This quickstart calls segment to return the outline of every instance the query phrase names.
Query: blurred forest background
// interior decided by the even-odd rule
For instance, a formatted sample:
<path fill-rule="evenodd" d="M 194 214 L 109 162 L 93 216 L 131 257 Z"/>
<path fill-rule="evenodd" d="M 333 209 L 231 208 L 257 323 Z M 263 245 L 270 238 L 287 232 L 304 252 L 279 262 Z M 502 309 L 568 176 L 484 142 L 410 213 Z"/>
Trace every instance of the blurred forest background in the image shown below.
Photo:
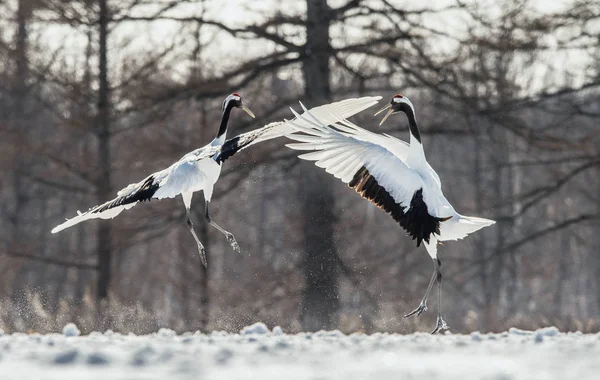
<path fill-rule="evenodd" d="M 113 220 L 86 222 L 53 236 L 49 231 L 65 218 L 114 197 L 117 190 L 171 164 L 187 152 L 208 143 L 216 134 L 223 97 L 238 90 L 257 117 L 256 121 L 234 110 L 229 137 L 290 116 L 299 99 L 309 106 L 361 95 L 383 95 L 382 103 L 400 91 L 415 104 L 428 160 L 440 175 L 446 195 L 460 213 L 498 220 L 496 225 L 440 248 L 444 277 L 444 312 L 454 332 L 503 330 L 511 326 L 531 328 L 552 324 L 567 330 L 596 331 L 600 330 L 600 6 L 596 0 L 573 0 L 551 3 L 524 0 L 419 2 L 399 0 L 303 0 L 235 1 L 205 0 L 5 0 L 0 5 L 0 327 L 6 331 L 58 331 L 66 322 L 75 321 L 84 331 L 109 329 L 142 333 L 169 326 L 177 331 L 235 329 L 259 320 L 291 332 L 335 328 L 345 331 L 427 332 L 435 322 L 434 309 L 417 319 L 403 320 L 402 315 L 416 307 L 425 290 L 432 266 L 429 259 L 389 216 L 284 146 L 285 138 L 257 145 L 227 161 L 213 198 L 212 218 L 237 236 L 243 254 L 234 253 L 221 234 L 204 224 L 202 195 L 194 197 L 196 229 L 207 248 L 209 267 L 204 271 L 184 221 L 184 208 L 180 198 L 141 204 Z M 379 129 L 374 107 L 352 119 L 363 127 L 408 139 L 406 117 L 396 115 Z"/>

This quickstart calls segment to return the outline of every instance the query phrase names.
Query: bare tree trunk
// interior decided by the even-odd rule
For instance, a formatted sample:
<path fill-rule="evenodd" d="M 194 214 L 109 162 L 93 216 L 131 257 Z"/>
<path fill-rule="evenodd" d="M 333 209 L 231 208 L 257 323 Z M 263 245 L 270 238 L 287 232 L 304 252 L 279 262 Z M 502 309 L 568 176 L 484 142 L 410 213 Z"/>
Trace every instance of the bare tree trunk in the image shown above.
<path fill-rule="evenodd" d="M 12 124 L 19 139 L 26 140 L 28 136 L 28 126 L 25 120 L 28 91 L 27 81 L 29 74 L 28 47 L 28 23 L 31 12 L 30 4 L 25 0 L 19 0 L 17 11 L 17 28 L 15 38 L 15 53 L 14 58 L 15 68 L 13 88 L 14 103 L 13 108 L 9 113 Z M 12 188 L 14 195 L 14 205 L 11 219 L 12 229 L 11 244 L 14 249 L 20 250 L 24 239 L 22 219 L 29 197 L 28 190 L 24 183 L 24 174 L 28 167 L 23 156 L 19 154 L 15 160 L 12 176 Z M 14 284 L 22 283 L 21 279 L 27 279 L 30 272 L 30 265 L 24 265 L 19 271 Z M 13 287 L 13 299 L 17 302 L 24 302 L 24 294 L 22 286 Z"/>
<path fill-rule="evenodd" d="M 488 311 L 490 308 L 489 286 L 488 269 L 488 264 L 485 258 L 487 254 L 486 250 L 487 246 L 484 233 L 475 236 L 476 257 L 479 259 L 479 267 L 478 272 L 482 293 L 483 307 L 484 311 L 481 315 L 479 322 L 479 329 L 484 330 L 489 328 Z M 476 210 L 481 210 L 482 206 L 485 202 L 484 197 L 484 188 L 482 171 L 483 163 L 482 145 L 483 133 L 474 136 L 474 142 L 475 146 L 474 151 L 475 160 L 474 171 L 475 199 Z M 473 117 L 475 126 L 478 130 L 482 130 L 481 120 L 477 117 Z"/>
<path fill-rule="evenodd" d="M 513 199 L 511 211 L 512 215 L 520 215 L 522 208 L 522 204 L 518 199 L 518 195 L 522 193 L 523 189 L 523 179 L 522 170 L 517 164 L 521 158 L 521 141 L 513 134 L 507 133 L 507 137 L 509 150 L 508 155 L 510 163 L 509 170 L 510 174 L 509 178 L 511 183 L 509 189 L 510 199 Z M 508 311 L 507 315 L 511 315 L 518 308 L 520 289 L 520 280 L 519 276 L 521 259 L 520 261 L 515 251 L 508 252 L 509 263 L 508 264 L 507 293 Z M 523 221 L 521 216 L 517 216 L 513 221 L 510 227 L 510 236 L 518 236 L 519 232 L 523 229 Z"/>
<path fill-rule="evenodd" d="M 592 243 L 590 251 L 592 254 L 590 255 L 592 259 L 594 264 L 591 268 L 594 268 L 592 276 L 596 289 L 595 296 L 596 294 L 596 315 L 600 315 L 600 256 L 598 253 L 598 247 L 600 247 L 600 234 L 597 232 L 600 231 L 600 219 L 597 219 L 592 225 L 593 231 L 596 231 L 593 234 Z M 597 173 L 594 178 L 597 182 L 597 194 L 600 194 L 600 177 Z M 600 215 L 600 200 L 596 204 L 596 213 Z M 597 151 L 600 151 L 600 147 L 596 147 Z M 565 255 L 562 252 L 561 256 Z"/>
<path fill-rule="evenodd" d="M 210 304 L 209 275 L 208 268 L 204 267 L 197 256 L 192 256 L 191 261 L 192 269 L 195 265 L 199 270 L 191 270 L 186 273 L 191 273 L 191 277 L 188 282 L 195 288 L 193 292 L 186 291 L 187 294 L 199 294 L 198 303 L 193 302 L 192 305 L 199 305 L 199 309 L 194 311 L 196 318 L 186 318 L 186 320 L 193 320 L 198 322 L 200 330 L 207 332 L 210 319 Z M 199 21 L 195 26 L 194 34 L 195 46 L 191 53 L 190 58 L 194 64 L 191 74 L 192 80 L 201 80 L 204 74 L 201 61 L 203 50 L 201 42 L 203 24 Z M 199 118 L 197 121 L 201 128 L 201 141 L 205 141 L 211 131 L 208 130 L 207 115 L 208 110 L 205 102 L 201 101 L 197 103 Z M 198 223 L 195 227 L 200 240 L 207 249 L 207 256 L 210 254 L 210 244 L 207 223 Z M 195 220 L 204 220 L 204 200 L 200 201 L 199 196 L 196 196 L 195 201 L 196 206 L 192 207 L 195 211 Z M 212 267 L 211 262 L 208 256 L 208 265 Z M 196 133 L 195 128 L 188 133 Z M 203 5 L 204 1 L 202 1 L 202 9 L 204 9 Z M 188 306 L 186 313 L 190 311 Z M 184 249 L 189 251 L 189 247 Z"/>
<path fill-rule="evenodd" d="M 97 125 L 99 171 L 96 182 L 97 198 L 98 205 L 110 198 L 111 184 L 110 116 L 110 108 L 107 61 L 107 45 L 109 12 L 107 0 L 99 0 L 99 83 Z M 98 301 L 108 298 L 108 291 L 111 278 L 111 223 L 100 223 L 97 234 L 98 273 L 96 294 Z"/>
<path fill-rule="evenodd" d="M 332 186 L 333 179 L 326 173 L 316 169 L 310 165 L 305 165 L 302 170 L 302 180 L 304 223 L 304 248 L 305 252 L 304 273 L 306 284 L 303 295 L 301 314 L 302 326 L 304 330 L 309 331 L 334 328 L 337 324 L 339 310 L 337 256 L 333 235 L 334 214 L 333 216 L 334 200 Z M 313 106 L 330 100 L 330 76 L 329 61 L 330 57 L 329 34 L 329 9 L 326 0 L 307 0 L 307 39 L 305 50 L 307 57 L 303 63 L 303 68 L 305 83 L 305 95 L 311 101 Z"/>
<path fill-rule="evenodd" d="M 27 123 L 25 122 L 28 86 L 27 81 L 29 74 L 28 51 L 28 22 L 31 12 L 30 7 L 25 0 L 18 1 L 17 18 L 17 26 L 15 46 L 15 58 L 14 107 L 12 113 L 12 117 L 13 125 L 21 139 L 27 139 Z M 28 196 L 25 186 L 23 186 L 23 172 L 26 166 L 22 155 L 18 155 L 13 174 L 13 189 L 15 197 L 13 220 L 13 241 L 18 245 L 21 238 L 21 227 L 20 223 L 24 208 L 28 200 Z"/>
<path fill-rule="evenodd" d="M 208 325 L 210 321 L 210 304 L 209 273 L 208 268 L 202 265 L 198 257 L 193 257 L 196 259 L 200 274 L 199 287 L 201 292 L 200 297 L 200 328 L 207 333 L 208 330 Z M 199 237 L 207 249 L 206 255 L 210 255 L 210 238 L 208 230 L 207 223 L 199 223 L 198 234 L 199 232 Z M 201 116 L 200 123 L 203 127 L 202 133 L 204 142 L 208 134 L 206 113 L 209 112 L 205 102 L 201 102 Z M 199 211 L 203 209 L 202 205 L 205 201 L 201 202 L 198 202 L 200 207 L 197 207 L 198 215 L 197 220 L 202 220 L 204 213 Z"/>

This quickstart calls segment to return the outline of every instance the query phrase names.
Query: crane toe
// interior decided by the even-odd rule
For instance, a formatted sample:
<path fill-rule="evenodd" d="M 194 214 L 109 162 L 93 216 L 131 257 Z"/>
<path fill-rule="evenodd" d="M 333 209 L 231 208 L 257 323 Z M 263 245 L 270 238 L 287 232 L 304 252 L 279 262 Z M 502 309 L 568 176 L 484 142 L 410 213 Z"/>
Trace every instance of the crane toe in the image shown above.
<path fill-rule="evenodd" d="M 233 234 L 229 233 L 227 235 L 226 233 L 226 238 L 229 244 L 230 244 L 234 251 L 241 253 L 241 251 L 240 247 L 235 238 Z"/>
<path fill-rule="evenodd" d="M 415 315 L 418 316 L 420 316 L 423 312 L 427 310 L 427 306 L 425 302 L 421 302 L 417 308 L 411 312 L 405 315 L 404 314 L 404 318 L 408 318 Z"/>
<path fill-rule="evenodd" d="M 449 329 L 449 327 L 445 321 L 443 320 L 442 316 L 438 314 L 437 319 L 436 325 L 435 329 L 430 333 L 433 335 L 434 335 L 444 330 Z"/>

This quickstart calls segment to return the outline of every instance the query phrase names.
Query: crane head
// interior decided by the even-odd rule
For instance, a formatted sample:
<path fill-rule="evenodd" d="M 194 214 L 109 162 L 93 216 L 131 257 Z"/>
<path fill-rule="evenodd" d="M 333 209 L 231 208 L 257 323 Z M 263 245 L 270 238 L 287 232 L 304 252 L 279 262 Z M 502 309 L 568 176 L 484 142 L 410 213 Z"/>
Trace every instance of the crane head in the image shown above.
<path fill-rule="evenodd" d="M 390 102 L 376 113 L 375 112 L 375 116 L 384 111 L 387 110 L 389 111 L 385 114 L 379 125 L 382 125 L 387 119 L 391 115 L 399 112 L 403 112 L 408 115 L 410 111 L 414 116 L 414 108 L 412 104 L 408 98 L 400 94 L 395 94 L 392 98 Z"/>
<path fill-rule="evenodd" d="M 233 107 L 240 108 L 246 112 L 247 114 L 253 118 L 255 118 L 254 114 L 247 106 L 243 104 L 241 95 L 239 93 L 235 92 L 234 92 L 225 99 L 223 103 L 223 110 L 224 112 L 226 108 L 231 105 Z"/>

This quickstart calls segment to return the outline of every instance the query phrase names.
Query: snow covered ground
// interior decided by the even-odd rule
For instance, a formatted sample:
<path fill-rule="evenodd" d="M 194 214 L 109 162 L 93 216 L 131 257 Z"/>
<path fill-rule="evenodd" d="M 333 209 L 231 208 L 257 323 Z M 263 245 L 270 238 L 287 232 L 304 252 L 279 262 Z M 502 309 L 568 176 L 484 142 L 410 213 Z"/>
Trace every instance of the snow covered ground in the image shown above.
<path fill-rule="evenodd" d="M 462 379 L 483 379 L 498 380 L 521 379 L 600 379 L 600 334 L 561 333 L 555 328 L 547 328 L 532 332 L 515 329 L 499 334 L 483 334 L 431 336 L 425 333 L 407 335 L 385 334 L 366 335 L 362 334 L 345 335 L 337 331 L 287 335 L 277 327 L 270 331 L 261 323 L 244 328 L 239 334 L 216 332 L 210 334 L 190 333 L 179 335 L 170 330 L 162 329 L 156 333 L 144 336 L 126 335 L 110 332 L 79 336 L 79 331 L 72 325 L 65 327 L 62 334 L 0 334 L 0 379 L 61 379 L 257 379 L 261 380 L 328 379 Z"/>

